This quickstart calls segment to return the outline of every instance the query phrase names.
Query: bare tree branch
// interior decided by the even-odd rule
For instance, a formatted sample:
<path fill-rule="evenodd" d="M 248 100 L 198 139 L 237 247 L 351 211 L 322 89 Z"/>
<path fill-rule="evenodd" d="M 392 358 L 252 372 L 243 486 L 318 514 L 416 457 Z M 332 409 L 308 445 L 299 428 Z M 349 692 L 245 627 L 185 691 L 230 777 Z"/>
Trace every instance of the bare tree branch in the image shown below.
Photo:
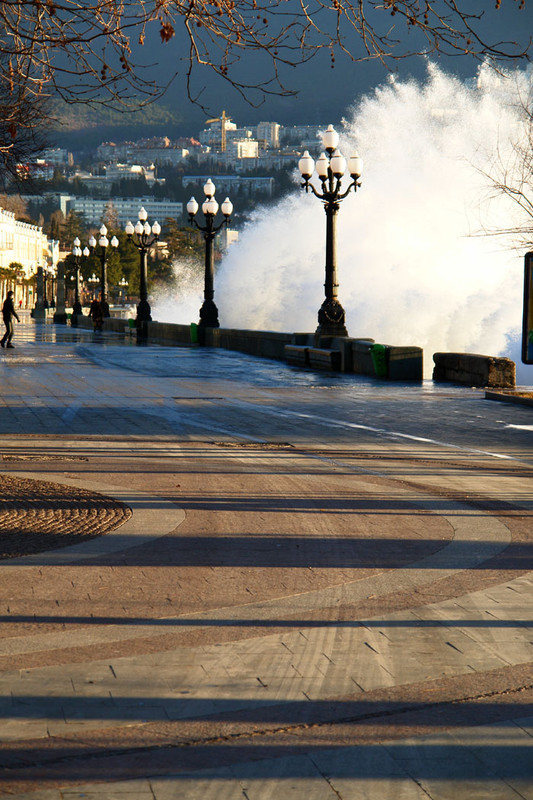
<path fill-rule="evenodd" d="M 25 91 L 39 97 L 57 93 L 70 102 L 94 100 L 126 103 L 133 99 L 138 103 L 140 91 L 149 100 L 165 87 L 142 76 L 133 53 L 152 30 L 158 31 L 162 44 L 170 47 L 177 31 L 178 49 L 184 37 L 190 46 L 176 54 L 186 73 L 201 65 L 233 82 L 232 69 L 241 54 L 252 51 L 265 54 L 273 69 L 261 84 L 265 91 L 287 92 L 279 80 L 279 67 L 283 64 L 299 64 L 326 48 L 333 58 L 339 50 L 355 60 L 378 59 L 386 63 L 418 53 L 468 54 L 476 58 L 498 61 L 528 57 L 529 45 L 525 48 L 513 43 L 485 41 L 478 31 L 483 14 L 468 13 L 459 0 L 140 0 L 10 0 L 0 3 L 0 92 L 7 97 L 24 83 Z M 485 14 L 498 14 L 493 8 Z"/>
<path fill-rule="evenodd" d="M 510 236 L 517 248 L 533 249 L 533 75 L 523 95 L 519 94 L 518 110 L 519 114 L 519 123 L 509 149 L 505 151 L 498 145 L 488 167 L 484 169 L 477 167 L 477 171 L 487 180 L 490 195 L 487 199 L 502 197 L 506 197 L 521 210 L 522 223 L 512 228 L 485 229 L 481 235 L 500 236 Z"/>
<path fill-rule="evenodd" d="M 158 62 L 151 33 L 157 33 L 162 47 L 175 47 L 177 71 L 186 76 L 190 99 L 200 102 L 192 87 L 192 79 L 198 69 L 210 70 L 233 85 L 247 99 L 254 90 L 261 96 L 293 93 L 280 77 L 284 66 L 302 64 L 323 50 L 330 54 L 332 66 L 338 52 L 356 61 L 375 59 L 387 64 L 414 54 L 456 54 L 501 63 L 511 59 L 530 59 L 531 41 L 524 48 L 513 42 L 487 42 L 480 32 L 483 14 L 469 13 L 467 0 L 8 0 L 0 3 L 0 110 L 4 113 L 0 131 L 0 157 L 10 161 L 16 150 L 15 140 L 35 127 L 48 99 L 59 96 L 67 102 L 98 102 L 117 107 L 137 107 L 162 95 L 173 76 L 153 78 L 149 68 L 141 66 L 139 56 L 148 41 L 150 63 Z M 243 80 L 238 62 L 242 54 L 260 53 L 269 70 L 259 82 Z M 525 0 L 506 0 L 514 3 L 518 16 L 525 5 Z M 501 0 L 496 0 L 496 6 L 483 13 L 497 15 Z"/>

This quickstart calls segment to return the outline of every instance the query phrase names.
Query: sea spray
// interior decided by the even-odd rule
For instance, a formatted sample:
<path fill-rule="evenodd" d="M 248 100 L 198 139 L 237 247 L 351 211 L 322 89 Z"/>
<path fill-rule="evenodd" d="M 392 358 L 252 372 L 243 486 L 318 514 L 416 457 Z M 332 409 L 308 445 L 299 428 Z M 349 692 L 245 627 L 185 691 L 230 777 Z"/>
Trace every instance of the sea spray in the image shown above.
<path fill-rule="evenodd" d="M 174 281 L 172 286 L 155 292 L 152 298 L 152 317 L 158 321 L 186 324 L 198 321 L 198 312 L 203 300 L 203 269 L 198 269 L 198 264 L 189 258 L 182 258 L 174 261 L 173 266 Z"/>
<path fill-rule="evenodd" d="M 383 343 L 423 346 L 427 368 L 431 368 L 431 354 L 439 350 L 516 355 L 516 340 L 521 323 L 522 255 L 508 236 L 488 236 L 487 231 L 512 228 L 524 223 L 517 206 L 504 197 L 495 197 L 485 173 L 493 174 L 495 154 L 506 163 L 512 162 L 512 146 L 523 123 L 521 102 L 527 95 L 531 77 L 525 70 L 502 76 L 483 66 L 474 80 L 464 83 L 429 64 L 426 82 L 392 80 L 352 107 L 341 131 L 340 149 L 347 157 L 356 148 L 365 161 L 362 188 L 344 199 L 338 217 L 338 250 L 339 298 L 346 311 L 346 325 L 351 336 L 369 336 Z M 224 259 L 216 274 L 215 297 L 222 326 L 229 327 L 313 332 L 324 295 L 325 216 L 321 202 L 295 185 L 294 192 L 272 207 L 258 209 Z M 171 316 L 176 323 L 197 320 L 181 318 L 185 296 Z"/>

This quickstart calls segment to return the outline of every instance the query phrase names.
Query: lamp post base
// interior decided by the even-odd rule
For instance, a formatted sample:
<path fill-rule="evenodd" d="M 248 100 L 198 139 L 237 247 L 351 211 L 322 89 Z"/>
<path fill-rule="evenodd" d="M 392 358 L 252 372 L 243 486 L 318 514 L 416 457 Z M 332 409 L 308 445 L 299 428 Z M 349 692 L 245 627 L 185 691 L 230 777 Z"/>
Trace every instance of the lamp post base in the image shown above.
<path fill-rule="evenodd" d="M 199 327 L 207 328 L 206 327 L 216 328 L 220 327 L 218 317 L 218 310 L 216 305 L 213 300 L 205 300 L 199 312 L 200 319 L 199 322 Z"/>
<path fill-rule="evenodd" d="M 151 309 L 149 304 L 147 300 L 141 300 L 137 307 L 137 313 L 136 322 L 145 322 L 152 321 L 151 313 Z"/>
<path fill-rule="evenodd" d="M 147 300 L 141 300 L 137 307 L 137 314 L 135 322 L 137 333 L 137 342 L 145 342 L 148 336 L 147 322 L 152 321 L 150 305 Z"/>
<path fill-rule="evenodd" d="M 335 299 L 326 299 L 318 312 L 318 326 L 315 333 L 315 338 L 326 337 L 348 337 L 348 333 L 345 324 L 345 312 L 341 304 Z"/>
<path fill-rule="evenodd" d="M 42 302 L 35 304 L 35 307 L 31 311 L 30 317 L 35 319 L 42 320 L 46 320 L 46 312 L 44 306 Z"/>

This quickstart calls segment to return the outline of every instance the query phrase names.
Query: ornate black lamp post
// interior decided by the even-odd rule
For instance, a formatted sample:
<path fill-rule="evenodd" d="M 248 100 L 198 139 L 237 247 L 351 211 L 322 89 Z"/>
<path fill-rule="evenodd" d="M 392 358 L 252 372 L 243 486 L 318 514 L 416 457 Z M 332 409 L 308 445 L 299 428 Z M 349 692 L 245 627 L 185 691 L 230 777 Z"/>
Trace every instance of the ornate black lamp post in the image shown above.
<path fill-rule="evenodd" d="M 151 320 L 151 311 L 147 296 L 147 255 L 149 250 L 158 240 L 161 228 L 157 220 L 151 227 L 147 220 L 147 211 L 142 207 L 138 214 L 139 219 L 135 226 L 129 220 L 126 225 L 125 230 L 129 240 L 138 248 L 140 255 L 140 301 L 137 307 L 137 314 L 136 323 L 138 330 L 143 330 L 144 326 L 140 323 L 145 323 Z"/>
<path fill-rule="evenodd" d="M 48 266 L 45 261 L 43 268 L 43 303 L 45 311 L 50 308 L 48 297 L 48 277 L 49 273 L 48 270 Z"/>
<path fill-rule="evenodd" d="M 187 204 L 190 222 L 195 224 L 198 229 L 203 232 L 206 245 L 205 253 L 204 301 L 199 313 L 200 315 L 199 327 L 205 328 L 210 327 L 219 328 L 218 308 L 214 302 L 214 241 L 216 233 L 225 225 L 229 223 L 233 209 L 233 205 L 227 196 L 220 208 L 225 218 L 216 226 L 215 219 L 219 206 L 214 196 L 215 192 L 215 186 L 210 178 L 203 187 L 206 198 L 202 205 L 202 209 L 205 219 L 205 225 L 200 225 L 195 218 L 199 205 L 193 196 Z"/>
<path fill-rule="evenodd" d="M 100 286 L 100 300 L 103 316 L 108 317 L 110 316 L 107 298 L 108 293 L 107 272 L 107 249 L 110 244 L 114 248 L 118 248 L 119 242 L 115 235 L 110 242 L 107 238 L 107 227 L 103 224 L 100 229 L 100 237 L 98 241 L 100 248 L 101 271 Z M 91 236 L 89 240 L 89 246 L 92 252 L 97 244 L 95 237 Z"/>
<path fill-rule="evenodd" d="M 82 252 L 80 239 L 76 237 L 73 243 L 72 255 L 74 256 L 75 272 L 75 284 L 74 288 L 75 294 L 73 308 L 73 316 L 80 315 L 83 313 L 80 299 L 79 285 L 80 281 L 80 259 L 83 254 L 86 258 L 90 253 L 89 247 L 85 247 Z"/>
<path fill-rule="evenodd" d="M 44 302 L 44 294 L 45 290 L 44 283 L 44 270 L 38 261 L 35 266 L 36 271 L 35 272 L 35 305 L 31 312 L 31 317 L 39 320 L 43 320 L 46 318 L 46 314 Z"/>
<path fill-rule="evenodd" d="M 326 233 L 325 299 L 318 313 L 318 325 L 315 336 L 337 336 L 344 337 L 348 335 L 345 325 L 345 312 L 338 299 L 336 248 L 336 217 L 341 202 L 349 193 L 352 188 L 356 191 L 361 184 L 358 181 L 362 173 L 363 161 L 356 153 L 348 159 L 348 172 L 351 178 L 351 182 L 345 191 L 341 193 L 341 183 L 347 167 L 346 160 L 337 148 L 339 136 L 330 124 L 322 139 L 325 152 L 321 154 L 316 163 L 306 150 L 299 162 L 299 169 L 303 179 L 302 187 L 308 192 L 310 188 L 314 195 L 323 202 L 327 220 Z M 315 168 L 322 187 L 320 193 L 310 181 Z"/>

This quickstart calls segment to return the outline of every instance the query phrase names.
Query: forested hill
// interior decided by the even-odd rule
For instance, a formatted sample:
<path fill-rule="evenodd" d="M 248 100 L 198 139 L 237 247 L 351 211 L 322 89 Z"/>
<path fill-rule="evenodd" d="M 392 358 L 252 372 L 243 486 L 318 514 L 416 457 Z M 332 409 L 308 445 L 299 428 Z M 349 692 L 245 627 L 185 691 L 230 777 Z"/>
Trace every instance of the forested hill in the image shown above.
<path fill-rule="evenodd" d="M 142 136 L 166 135 L 172 138 L 191 134 L 191 129 L 195 130 L 204 123 L 204 115 L 189 106 L 185 114 L 162 103 L 151 103 L 133 111 L 109 109 L 103 106 L 91 106 L 84 104 L 67 104 L 56 100 L 51 106 L 50 113 L 52 119 L 49 129 L 49 138 L 53 144 L 70 148 L 93 147 L 102 141 L 109 140 L 119 141 Z"/>

